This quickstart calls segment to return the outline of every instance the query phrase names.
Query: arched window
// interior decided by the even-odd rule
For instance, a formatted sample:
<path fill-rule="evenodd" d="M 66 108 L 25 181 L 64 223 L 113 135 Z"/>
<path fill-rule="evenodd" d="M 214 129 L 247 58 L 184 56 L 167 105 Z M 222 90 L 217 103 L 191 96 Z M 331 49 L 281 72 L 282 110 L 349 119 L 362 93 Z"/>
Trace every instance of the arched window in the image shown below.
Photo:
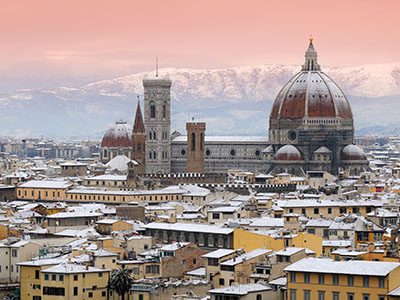
<path fill-rule="evenodd" d="M 153 159 L 156 160 L 157 159 L 157 155 L 156 151 L 153 151 Z"/>
<path fill-rule="evenodd" d="M 149 109 L 150 118 L 155 118 L 156 116 L 156 109 L 154 101 L 151 101 L 150 104 L 150 111 Z"/>
<path fill-rule="evenodd" d="M 256 296 L 256 300 L 262 300 L 262 296 L 263 295 L 259 294 Z"/>
<path fill-rule="evenodd" d="M 153 132 L 153 140 L 157 140 L 157 135 L 155 129 Z"/>
<path fill-rule="evenodd" d="M 104 149 L 103 154 L 106 159 L 108 155 L 107 150 L 108 149 Z"/>
<path fill-rule="evenodd" d="M 149 151 L 148 155 L 149 153 L 149 160 L 152 160 L 152 151 Z"/>
<path fill-rule="evenodd" d="M 191 151 L 195 151 L 196 138 L 195 133 L 192 133 L 191 136 Z"/>
<path fill-rule="evenodd" d="M 166 103 L 164 102 L 162 110 L 163 118 L 166 118 Z"/>

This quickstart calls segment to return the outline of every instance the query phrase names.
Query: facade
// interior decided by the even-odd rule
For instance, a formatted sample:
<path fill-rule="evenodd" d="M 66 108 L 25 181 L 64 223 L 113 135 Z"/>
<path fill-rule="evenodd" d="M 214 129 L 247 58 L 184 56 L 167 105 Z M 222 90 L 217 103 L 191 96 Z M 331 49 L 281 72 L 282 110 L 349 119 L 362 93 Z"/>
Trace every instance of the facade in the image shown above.
<path fill-rule="evenodd" d="M 271 163 L 269 170 L 276 173 L 287 172 L 294 174 L 312 170 L 321 170 L 336 174 L 341 170 L 357 174 L 365 170 L 369 164 L 363 150 L 354 144 L 354 131 L 353 116 L 349 102 L 339 86 L 328 76 L 323 72 L 317 61 L 317 53 L 314 47 L 312 38 L 305 54 L 305 61 L 300 72 L 293 77 L 282 89 L 276 98 L 271 111 L 269 126 L 269 137 L 270 145 L 267 152 L 267 158 Z"/>
<path fill-rule="evenodd" d="M 307 171 L 325 171 L 335 175 L 345 171 L 351 175 L 360 173 L 368 168 L 368 161 L 362 149 L 354 144 L 354 127 L 353 116 L 350 104 L 342 90 L 329 76 L 322 72 L 317 60 L 317 53 L 311 40 L 305 55 L 305 61 L 300 72 L 290 79 L 277 95 L 270 114 L 268 137 L 204 136 L 205 124 L 191 122 L 187 124 L 187 137 L 178 133 L 171 135 L 171 101 L 170 97 L 171 81 L 167 79 L 144 79 L 144 126 L 146 134 L 145 151 L 145 170 L 147 174 L 168 173 L 225 173 L 229 170 L 236 169 L 257 172 L 271 172 L 277 174 L 283 172 L 305 175 Z M 134 147 L 145 137 L 133 133 Z M 100 152 L 102 158 L 106 158 L 104 150 Z M 194 145 L 199 141 L 198 148 Z"/>
<path fill-rule="evenodd" d="M 330 259 L 320 258 L 305 258 L 288 266 L 285 270 L 287 273 L 287 292 L 289 300 L 310 299 L 346 299 L 350 300 L 363 299 L 363 300 L 374 299 L 382 300 L 387 299 L 388 294 L 400 285 L 400 264 L 392 262 L 355 261 L 335 261 Z"/>
<path fill-rule="evenodd" d="M 171 169 L 171 161 L 170 157 L 171 147 L 171 141 L 170 137 L 171 133 L 171 102 L 170 97 L 171 81 L 168 79 L 143 79 L 144 93 L 144 121 L 146 129 L 146 149 L 147 153 L 146 162 L 146 173 L 170 173 Z"/>

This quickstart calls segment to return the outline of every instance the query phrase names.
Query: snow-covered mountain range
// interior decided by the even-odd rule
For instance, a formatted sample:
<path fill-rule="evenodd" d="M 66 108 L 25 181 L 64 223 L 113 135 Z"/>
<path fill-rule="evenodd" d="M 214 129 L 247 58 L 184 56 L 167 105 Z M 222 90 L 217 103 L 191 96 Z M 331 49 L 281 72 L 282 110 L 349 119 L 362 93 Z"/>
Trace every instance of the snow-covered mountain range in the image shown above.
<path fill-rule="evenodd" d="M 172 106 L 173 130 L 184 131 L 184 124 L 190 117 L 207 122 L 207 134 L 266 134 L 269 113 L 273 100 L 281 87 L 299 70 L 300 66 L 262 65 L 209 70 L 167 68 L 159 70 L 160 76 L 168 76 L 172 81 Z M 143 94 L 142 79 L 154 76 L 152 72 L 129 75 L 75 87 L 62 87 L 50 89 L 23 89 L 0 92 L 0 127 L 2 135 L 15 134 L 22 136 L 30 135 L 69 136 L 74 135 L 83 136 L 93 134 L 99 136 L 115 121 L 122 119 L 132 122 L 136 105 L 136 94 Z M 400 112 L 400 62 L 390 64 L 366 65 L 351 67 L 323 67 L 323 71 L 333 78 L 341 87 L 351 101 L 357 128 L 366 132 L 370 131 L 398 129 L 400 122 L 398 116 Z"/>

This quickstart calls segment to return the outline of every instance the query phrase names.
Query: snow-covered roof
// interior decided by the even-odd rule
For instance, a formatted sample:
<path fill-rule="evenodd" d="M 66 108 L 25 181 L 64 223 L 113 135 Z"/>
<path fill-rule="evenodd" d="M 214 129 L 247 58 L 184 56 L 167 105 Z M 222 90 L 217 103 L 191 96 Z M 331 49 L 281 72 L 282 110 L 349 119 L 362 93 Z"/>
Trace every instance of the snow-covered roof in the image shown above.
<path fill-rule="evenodd" d="M 288 247 L 286 248 L 276 252 L 276 255 L 285 256 L 291 256 L 295 254 L 300 252 L 305 251 L 305 248 L 295 247 Z"/>
<path fill-rule="evenodd" d="M 83 273 L 102 272 L 107 272 L 111 270 L 106 269 L 102 269 L 94 267 L 77 264 L 71 263 L 61 263 L 61 264 L 42 270 L 42 272 L 47 273 L 60 273 L 64 274 L 75 273 Z"/>
<path fill-rule="evenodd" d="M 285 268 L 285 271 L 325 273 L 336 274 L 362 275 L 379 276 L 385 276 L 397 268 L 400 267 L 400 263 L 394 262 L 359 261 L 354 260 L 348 261 L 336 261 L 331 259 L 319 258 L 305 258 L 292 264 Z"/>
<path fill-rule="evenodd" d="M 67 181 L 47 180 L 30 180 L 18 186 L 20 188 L 40 188 L 59 189 L 65 189 L 71 186 L 73 184 Z"/>
<path fill-rule="evenodd" d="M 350 247 L 352 245 L 352 241 L 350 240 L 323 240 L 322 242 L 322 246 L 325 247 Z"/>
<path fill-rule="evenodd" d="M 137 165 L 139 164 L 135 161 L 128 158 L 127 156 L 123 155 L 118 155 L 115 157 L 107 163 L 106 162 L 106 167 L 112 170 L 117 170 L 121 172 L 126 172 L 128 169 L 128 163 L 132 161 L 135 164 L 133 165 Z"/>
<path fill-rule="evenodd" d="M 158 250 L 165 251 L 175 251 L 186 246 L 190 244 L 191 243 L 185 242 L 175 242 L 175 243 L 164 245 Z"/>
<path fill-rule="evenodd" d="M 243 262 L 257 257 L 272 252 L 272 250 L 259 248 L 246 253 L 239 256 L 223 262 L 222 261 L 221 265 L 230 266 L 234 266 Z"/>
<path fill-rule="evenodd" d="M 236 250 L 230 249 L 220 249 L 213 251 L 206 254 L 202 255 L 203 258 L 221 258 L 232 254 L 235 253 Z"/>
<path fill-rule="evenodd" d="M 183 223 L 158 223 L 154 222 L 143 226 L 143 228 L 148 229 L 172 230 L 176 231 L 195 232 L 207 233 L 224 234 L 229 234 L 233 233 L 234 229 L 230 228 L 226 228 L 218 226 L 212 225 L 199 224 Z"/>
<path fill-rule="evenodd" d="M 86 177 L 85 180 L 103 181 L 126 181 L 127 177 L 127 175 L 119 175 L 109 174 L 105 174 L 103 175 L 96 176 L 90 177 Z"/>
<path fill-rule="evenodd" d="M 209 293 L 214 294 L 222 294 L 237 295 L 242 296 L 251 293 L 266 291 L 271 290 L 270 286 L 263 285 L 259 283 L 254 283 L 256 284 L 242 284 L 234 285 L 227 287 L 219 288 L 210 290 Z"/>
<path fill-rule="evenodd" d="M 301 200 L 296 199 L 292 200 L 278 200 L 277 202 L 279 207 L 285 208 L 308 207 L 361 207 L 369 206 L 378 207 L 382 207 L 382 202 L 375 200 L 342 200 L 338 201 L 330 200 L 321 200 L 313 199 Z"/>
<path fill-rule="evenodd" d="M 186 274 L 184 275 L 195 276 L 205 277 L 206 273 L 206 269 L 205 267 L 201 267 L 196 269 L 186 272 Z"/>
<path fill-rule="evenodd" d="M 277 218 L 265 217 L 261 217 L 263 218 L 259 218 L 251 219 L 251 223 L 250 223 L 249 227 L 284 227 L 284 219 L 282 218 Z"/>

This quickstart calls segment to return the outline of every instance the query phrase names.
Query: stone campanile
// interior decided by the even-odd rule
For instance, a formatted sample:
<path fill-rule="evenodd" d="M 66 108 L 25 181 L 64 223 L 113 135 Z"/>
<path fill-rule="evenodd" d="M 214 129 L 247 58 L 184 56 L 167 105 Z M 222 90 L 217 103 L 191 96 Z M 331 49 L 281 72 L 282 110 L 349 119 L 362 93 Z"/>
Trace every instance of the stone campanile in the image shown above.
<path fill-rule="evenodd" d="M 132 159 L 136 161 L 140 165 L 135 166 L 136 170 L 136 175 L 141 175 L 146 173 L 146 132 L 139 100 L 138 98 L 138 102 L 136 112 L 133 129 L 132 134 Z"/>
<path fill-rule="evenodd" d="M 206 123 L 190 122 L 186 123 L 187 135 L 187 173 L 204 173 L 204 145 L 205 137 Z"/>
<path fill-rule="evenodd" d="M 171 147 L 170 133 L 171 127 L 171 118 L 170 114 L 171 110 L 170 92 L 171 86 L 171 80 L 167 79 L 156 78 L 152 79 L 143 79 L 144 93 L 144 120 L 146 132 L 146 173 L 170 173 L 171 169 L 171 161 L 170 157 Z"/>

